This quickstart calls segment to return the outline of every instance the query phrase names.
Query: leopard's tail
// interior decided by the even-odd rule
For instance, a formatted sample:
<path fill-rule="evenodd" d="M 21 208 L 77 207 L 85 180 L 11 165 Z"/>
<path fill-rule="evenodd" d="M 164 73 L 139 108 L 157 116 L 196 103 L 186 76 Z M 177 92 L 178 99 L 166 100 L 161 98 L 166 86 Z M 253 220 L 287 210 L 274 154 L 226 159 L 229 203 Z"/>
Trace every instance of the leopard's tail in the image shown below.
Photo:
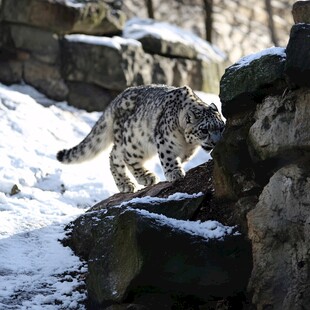
<path fill-rule="evenodd" d="M 77 145 L 72 148 L 62 150 L 57 153 L 57 160 L 65 164 L 75 163 L 79 163 L 93 158 L 102 151 L 106 149 L 110 146 L 113 141 L 113 119 L 111 109 L 107 108 L 106 110 L 93 127 L 88 135 Z"/>

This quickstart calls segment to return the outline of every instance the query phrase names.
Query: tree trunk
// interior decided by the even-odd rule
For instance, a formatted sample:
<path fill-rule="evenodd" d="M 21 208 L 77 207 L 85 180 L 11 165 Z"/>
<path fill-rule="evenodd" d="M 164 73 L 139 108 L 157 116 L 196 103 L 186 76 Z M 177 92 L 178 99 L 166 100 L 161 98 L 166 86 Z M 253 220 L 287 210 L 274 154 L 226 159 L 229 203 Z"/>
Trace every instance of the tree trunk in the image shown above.
<path fill-rule="evenodd" d="M 154 14 L 153 1 L 151 0 L 145 0 L 146 8 L 147 6 L 148 17 L 154 19 Z"/>
<path fill-rule="evenodd" d="M 278 41 L 274 24 L 273 14 L 273 10 L 271 2 L 273 0 L 265 0 L 265 3 L 266 11 L 268 15 L 268 25 L 270 33 L 271 39 L 274 45 L 277 46 L 278 46 Z"/>
<path fill-rule="evenodd" d="M 205 28 L 206 40 L 210 42 L 211 44 L 212 40 L 212 36 L 213 20 L 213 0 L 203 0 L 205 12 Z"/>

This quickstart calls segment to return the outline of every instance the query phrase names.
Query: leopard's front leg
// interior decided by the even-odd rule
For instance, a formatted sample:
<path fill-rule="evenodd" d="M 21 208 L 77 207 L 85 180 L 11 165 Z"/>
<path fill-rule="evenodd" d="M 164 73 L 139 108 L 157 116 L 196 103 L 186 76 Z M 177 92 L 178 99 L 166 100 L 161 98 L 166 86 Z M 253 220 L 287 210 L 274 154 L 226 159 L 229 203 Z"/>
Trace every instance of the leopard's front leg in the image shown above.
<path fill-rule="evenodd" d="M 166 142 L 164 139 L 158 138 L 157 145 L 157 150 L 162 167 L 163 168 L 166 179 L 171 182 L 184 177 L 185 175 L 184 169 L 182 167 L 181 160 L 179 155 L 173 142 L 174 141 Z"/>

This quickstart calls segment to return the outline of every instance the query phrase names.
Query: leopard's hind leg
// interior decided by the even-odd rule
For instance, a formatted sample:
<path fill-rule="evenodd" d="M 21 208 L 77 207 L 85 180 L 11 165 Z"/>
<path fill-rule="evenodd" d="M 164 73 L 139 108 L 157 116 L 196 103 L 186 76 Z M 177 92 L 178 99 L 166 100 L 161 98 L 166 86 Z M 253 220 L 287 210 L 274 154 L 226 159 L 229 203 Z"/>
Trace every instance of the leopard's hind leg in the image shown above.
<path fill-rule="evenodd" d="M 135 192 L 136 191 L 136 187 L 135 185 L 127 174 L 126 169 L 126 164 L 124 158 L 124 154 L 121 147 L 114 145 L 110 154 L 110 169 L 113 176 L 116 184 L 120 192 L 127 193 Z"/>

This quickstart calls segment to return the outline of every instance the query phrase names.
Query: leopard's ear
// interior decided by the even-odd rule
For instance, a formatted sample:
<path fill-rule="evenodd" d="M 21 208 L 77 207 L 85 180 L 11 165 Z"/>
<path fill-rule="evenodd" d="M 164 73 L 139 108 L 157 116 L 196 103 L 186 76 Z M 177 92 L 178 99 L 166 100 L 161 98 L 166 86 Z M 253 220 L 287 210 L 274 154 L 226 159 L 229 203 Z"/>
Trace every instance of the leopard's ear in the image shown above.
<path fill-rule="evenodd" d="M 187 96 L 190 95 L 192 95 L 193 91 L 189 86 L 185 85 L 181 87 L 178 89 L 182 92 L 181 93 Z"/>
<path fill-rule="evenodd" d="M 195 122 L 197 119 L 197 117 L 193 111 L 189 110 L 188 110 L 186 114 L 186 122 L 187 124 L 191 124 L 195 123 Z"/>
<path fill-rule="evenodd" d="M 212 102 L 209 106 L 213 111 L 218 112 L 219 112 L 217 106 L 213 103 Z"/>

